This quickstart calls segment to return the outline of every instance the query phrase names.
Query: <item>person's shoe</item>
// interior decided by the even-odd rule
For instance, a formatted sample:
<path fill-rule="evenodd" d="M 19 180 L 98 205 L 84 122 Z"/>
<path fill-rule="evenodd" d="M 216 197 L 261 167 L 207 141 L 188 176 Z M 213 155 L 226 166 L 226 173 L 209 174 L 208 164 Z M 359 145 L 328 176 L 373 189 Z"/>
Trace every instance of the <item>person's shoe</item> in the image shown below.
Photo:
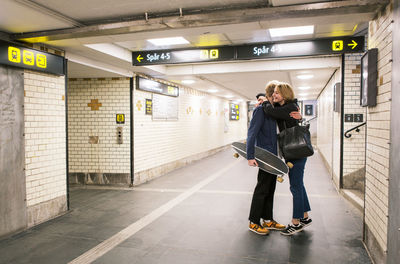
<path fill-rule="evenodd" d="M 303 227 L 301 224 L 295 225 L 292 223 L 290 224 L 288 224 L 288 225 L 285 229 L 280 232 L 283 235 L 289 236 L 299 232 L 302 231 Z"/>
<path fill-rule="evenodd" d="M 251 222 L 249 224 L 249 230 L 256 233 L 256 234 L 263 235 L 267 235 L 269 232 L 269 230 L 257 224 L 255 224 Z"/>
<path fill-rule="evenodd" d="M 311 225 L 312 221 L 312 219 L 308 217 L 306 218 L 301 218 L 300 221 L 300 225 L 304 226 L 303 227 L 303 228 L 308 226 Z"/>
<path fill-rule="evenodd" d="M 278 223 L 274 220 L 270 221 L 267 221 L 263 220 L 262 225 L 265 228 L 271 230 L 282 230 L 286 228 L 286 226 Z"/>

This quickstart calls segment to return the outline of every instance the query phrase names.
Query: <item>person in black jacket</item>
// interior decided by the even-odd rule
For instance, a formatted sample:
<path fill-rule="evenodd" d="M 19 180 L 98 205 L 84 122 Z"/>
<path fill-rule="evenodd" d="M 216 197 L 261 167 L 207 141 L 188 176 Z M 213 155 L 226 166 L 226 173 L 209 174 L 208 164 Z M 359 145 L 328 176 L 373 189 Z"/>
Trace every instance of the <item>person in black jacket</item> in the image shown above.
<path fill-rule="evenodd" d="M 271 174 L 259 169 L 257 179 L 257 184 L 253 193 L 252 201 L 250 209 L 249 220 L 249 229 L 257 234 L 264 235 L 268 234 L 270 229 L 277 230 L 282 230 L 286 227 L 273 219 L 273 210 L 274 194 L 276 186 L 276 175 Z M 266 89 L 266 94 L 261 93 L 256 96 L 259 106 L 254 109 L 253 114 L 248 131 L 248 134 L 246 147 L 248 163 L 249 166 L 258 166 L 257 162 L 254 155 L 255 151 L 255 145 L 271 152 L 272 153 L 277 154 L 277 144 L 276 121 L 265 114 L 261 105 L 264 100 L 268 99 L 272 101 L 272 97 L 277 81 L 272 81 L 267 84 Z"/>
<path fill-rule="evenodd" d="M 311 210 L 306 190 L 303 181 L 305 164 L 308 158 L 301 158 L 303 159 L 291 160 L 286 160 L 286 162 L 290 161 L 294 166 L 289 171 L 290 190 L 293 197 L 293 214 L 291 223 L 285 229 L 281 231 L 281 234 L 286 235 L 290 235 L 302 231 L 303 228 L 311 224 L 312 220 L 309 218 L 308 213 Z M 274 88 L 273 99 L 274 106 L 266 100 L 263 104 L 263 109 L 266 115 L 276 119 L 280 132 L 287 128 L 288 128 L 298 125 L 298 121 L 290 116 L 290 113 L 298 110 L 297 100 L 295 99 L 293 90 L 289 84 L 284 83 L 280 83 Z"/>

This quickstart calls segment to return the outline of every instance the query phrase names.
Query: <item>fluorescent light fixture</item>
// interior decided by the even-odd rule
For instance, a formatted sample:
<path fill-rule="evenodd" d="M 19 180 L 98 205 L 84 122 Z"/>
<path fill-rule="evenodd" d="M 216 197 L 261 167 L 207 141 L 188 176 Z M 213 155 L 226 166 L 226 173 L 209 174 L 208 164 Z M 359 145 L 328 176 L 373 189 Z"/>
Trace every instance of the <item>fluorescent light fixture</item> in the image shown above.
<path fill-rule="evenodd" d="M 182 80 L 182 83 L 185 84 L 192 84 L 196 82 L 193 80 Z"/>
<path fill-rule="evenodd" d="M 314 32 L 314 25 L 310 25 L 308 26 L 288 27 L 277 28 L 273 28 L 269 29 L 269 32 L 272 38 L 273 37 L 289 36 L 298 35 L 302 35 L 313 34 Z"/>
<path fill-rule="evenodd" d="M 307 96 L 309 94 L 307 93 L 300 93 L 297 95 L 302 96 Z"/>
<path fill-rule="evenodd" d="M 315 76 L 311 74 L 304 74 L 302 75 L 297 75 L 297 78 L 300 79 L 304 80 L 313 78 Z"/>
<path fill-rule="evenodd" d="M 189 44 L 189 41 L 182 37 L 172 37 L 168 38 L 164 38 L 148 39 L 147 41 L 153 44 L 154 45 L 159 46 L 174 45 L 185 44 Z"/>
<path fill-rule="evenodd" d="M 226 95 L 225 98 L 233 98 L 235 96 L 231 95 Z"/>
<path fill-rule="evenodd" d="M 215 93 L 219 91 L 216 89 L 208 89 L 207 91 L 210 93 Z"/>
<path fill-rule="evenodd" d="M 310 86 L 301 86 L 297 88 L 300 90 L 307 90 L 311 88 Z"/>

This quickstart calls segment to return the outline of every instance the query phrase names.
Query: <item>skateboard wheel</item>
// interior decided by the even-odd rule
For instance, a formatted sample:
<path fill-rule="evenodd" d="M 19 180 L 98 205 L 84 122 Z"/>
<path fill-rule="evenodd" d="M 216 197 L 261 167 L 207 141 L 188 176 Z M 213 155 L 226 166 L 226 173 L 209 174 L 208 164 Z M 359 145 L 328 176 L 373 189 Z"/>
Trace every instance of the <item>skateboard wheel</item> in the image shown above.
<path fill-rule="evenodd" d="M 283 182 L 283 178 L 279 176 L 278 175 L 277 180 L 278 182 L 282 183 Z"/>
<path fill-rule="evenodd" d="M 292 164 L 294 163 L 288 162 L 287 161 L 287 165 L 290 169 L 293 168 L 294 165 Z"/>
<path fill-rule="evenodd" d="M 235 153 L 234 152 L 233 157 L 238 158 L 239 158 L 239 154 L 237 153 Z"/>

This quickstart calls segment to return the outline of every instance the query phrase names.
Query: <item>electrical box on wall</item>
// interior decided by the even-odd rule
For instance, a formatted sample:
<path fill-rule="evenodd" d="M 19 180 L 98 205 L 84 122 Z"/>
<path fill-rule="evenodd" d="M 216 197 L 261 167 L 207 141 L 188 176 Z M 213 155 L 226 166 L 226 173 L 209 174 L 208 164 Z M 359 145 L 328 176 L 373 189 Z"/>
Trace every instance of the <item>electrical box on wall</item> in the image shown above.
<path fill-rule="evenodd" d="M 123 144 L 123 127 L 117 127 L 117 144 Z"/>

